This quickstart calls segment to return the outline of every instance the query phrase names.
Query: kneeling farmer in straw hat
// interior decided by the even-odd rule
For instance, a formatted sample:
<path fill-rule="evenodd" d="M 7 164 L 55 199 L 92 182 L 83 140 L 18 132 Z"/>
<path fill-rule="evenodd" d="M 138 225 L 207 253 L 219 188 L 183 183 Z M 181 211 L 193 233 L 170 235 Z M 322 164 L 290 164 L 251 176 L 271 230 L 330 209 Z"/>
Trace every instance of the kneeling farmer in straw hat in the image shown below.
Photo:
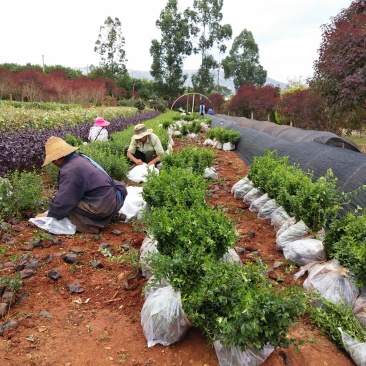
<path fill-rule="evenodd" d="M 42 166 L 52 163 L 60 168 L 57 180 L 58 191 L 54 198 L 50 201 L 48 213 L 47 212 L 39 214 L 35 217 L 53 217 L 59 220 L 68 217 L 72 223 L 76 226 L 77 231 L 83 232 L 98 233 L 100 228 L 107 226 L 110 222 L 114 215 L 118 214 L 121 207 L 127 194 L 127 190 L 124 184 L 111 178 L 102 167 L 85 155 L 74 152 L 79 148 L 67 144 L 62 138 L 51 136 L 47 141 L 45 145 L 46 157 Z"/>
<path fill-rule="evenodd" d="M 127 156 L 131 161 L 137 165 L 141 165 L 146 162 L 148 166 L 154 165 L 159 162 L 160 159 L 164 152 L 161 142 L 158 136 L 154 134 L 152 129 L 146 129 L 145 124 L 139 124 L 134 127 L 135 134 L 132 137 L 130 144 L 127 151 Z"/>

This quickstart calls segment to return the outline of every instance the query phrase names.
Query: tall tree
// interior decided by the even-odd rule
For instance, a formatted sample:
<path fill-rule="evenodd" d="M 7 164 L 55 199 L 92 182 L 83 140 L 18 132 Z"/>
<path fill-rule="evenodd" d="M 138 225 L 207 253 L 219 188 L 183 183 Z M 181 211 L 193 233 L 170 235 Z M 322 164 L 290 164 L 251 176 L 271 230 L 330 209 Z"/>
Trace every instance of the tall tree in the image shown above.
<path fill-rule="evenodd" d="M 221 11 L 223 6 L 223 0 L 194 0 L 193 5 L 193 9 L 188 8 L 184 12 L 185 17 L 190 20 L 191 26 L 191 34 L 196 45 L 193 50 L 195 54 L 201 54 L 201 65 L 195 77 L 195 86 L 200 89 L 195 90 L 202 93 L 209 93 L 213 91 L 214 77 L 212 70 L 219 67 L 219 62 L 215 61 L 214 57 L 208 53 L 214 46 L 218 48 L 219 54 L 225 52 L 226 48 L 223 41 L 231 39 L 232 35 L 232 28 L 230 24 L 223 25 L 219 24 L 222 20 L 223 16 Z"/>
<path fill-rule="evenodd" d="M 94 51 L 99 54 L 101 58 L 100 65 L 105 71 L 105 77 L 116 78 L 126 73 L 127 71 L 125 64 L 126 60 L 126 54 L 124 49 L 125 43 L 125 39 L 122 34 L 122 28 L 120 20 L 116 17 L 114 20 L 109 16 L 105 21 L 103 26 L 100 27 L 100 32 L 97 40 L 95 44 Z"/>
<path fill-rule="evenodd" d="M 241 85 L 246 84 L 264 85 L 267 77 L 267 71 L 263 69 L 259 62 L 259 49 L 254 39 L 252 32 L 245 29 L 234 39 L 233 44 L 228 56 L 222 61 L 225 79 L 232 78 L 236 90 L 238 90 Z"/>
<path fill-rule="evenodd" d="M 366 105 L 365 101 L 366 97 L 366 26 L 366 0 L 354 0 L 347 9 L 343 9 L 338 15 L 331 19 L 331 23 L 323 26 L 322 42 L 319 51 L 319 59 L 314 62 L 314 76 L 310 81 L 310 86 L 317 92 L 326 99 L 329 110 L 331 110 L 333 115 L 346 112 L 351 112 Z"/>
<path fill-rule="evenodd" d="M 188 76 L 183 74 L 183 61 L 186 56 L 192 54 L 192 44 L 190 40 L 189 24 L 187 20 L 183 18 L 182 14 L 178 12 L 177 6 L 178 0 L 168 0 L 166 7 L 161 11 L 160 16 L 156 23 L 157 28 L 161 30 L 161 42 L 155 39 L 151 41 L 150 53 L 153 59 L 150 72 L 156 84 L 157 89 L 161 95 L 169 99 L 180 94 L 183 90 L 183 85 Z"/>

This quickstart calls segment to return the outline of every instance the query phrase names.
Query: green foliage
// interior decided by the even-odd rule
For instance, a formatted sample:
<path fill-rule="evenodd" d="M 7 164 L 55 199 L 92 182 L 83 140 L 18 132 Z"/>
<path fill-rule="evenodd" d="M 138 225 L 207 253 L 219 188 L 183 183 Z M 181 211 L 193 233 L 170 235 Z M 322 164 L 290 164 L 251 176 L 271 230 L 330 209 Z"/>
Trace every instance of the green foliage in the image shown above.
<path fill-rule="evenodd" d="M 111 177 L 117 180 L 121 181 L 125 179 L 127 175 L 129 168 L 129 164 L 126 157 L 123 152 L 121 152 L 122 147 L 120 146 L 118 147 L 115 142 L 103 141 L 95 141 L 81 147 L 80 151 L 102 166 Z"/>
<path fill-rule="evenodd" d="M 141 99 L 137 100 L 134 104 L 134 107 L 137 108 L 140 113 L 145 109 L 145 105 L 143 101 Z"/>
<path fill-rule="evenodd" d="M 323 241 L 327 256 L 333 259 L 337 259 L 341 265 L 350 270 L 351 273 L 355 276 L 357 281 L 360 286 L 366 286 L 366 211 L 364 211 L 358 216 L 356 216 L 352 213 L 348 213 L 340 219 L 334 220 L 331 225 L 329 230 L 325 233 L 325 237 Z"/>
<path fill-rule="evenodd" d="M 361 325 L 359 321 L 355 316 L 351 308 L 344 304 L 336 304 L 325 298 L 319 298 L 319 295 L 314 294 L 309 298 L 310 300 L 306 311 L 310 314 L 311 321 L 319 327 L 320 331 L 333 341 L 339 348 L 344 348 L 341 335 L 337 327 L 339 327 L 350 336 L 359 342 L 366 342 L 366 330 Z M 321 307 L 316 307 L 313 303 L 314 299 L 321 301 Z"/>
<path fill-rule="evenodd" d="M 240 135 L 239 131 L 233 130 L 229 130 L 225 128 L 221 127 L 214 127 L 216 128 L 208 129 L 206 132 L 206 136 L 211 139 L 215 139 L 221 143 L 225 143 L 229 142 L 233 144 L 235 144 L 239 141 L 240 137 Z"/>
<path fill-rule="evenodd" d="M 152 172 L 148 175 L 148 180 L 144 183 L 142 196 L 146 203 L 152 207 L 165 207 L 174 209 L 176 207 L 185 207 L 188 209 L 194 205 L 205 203 L 205 193 L 209 186 L 209 182 L 199 175 L 185 168 L 173 168 L 168 171 L 163 169 L 159 174 Z"/>
<path fill-rule="evenodd" d="M 215 154 L 212 150 L 203 148 L 193 147 L 184 147 L 179 153 L 169 154 L 164 155 L 161 160 L 162 160 L 163 168 L 168 170 L 172 167 L 189 168 L 196 174 L 203 175 L 205 168 L 210 167 L 212 163 Z"/>
<path fill-rule="evenodd" d="M 276 291 L 272 286 L 265 275 L 265 267 L 260 264 L 256 265 L 248 263 L 243 267 L 238 264 L 230 264 L 222 261 L 217 263 L 205 262 L 204 267 L 204 277 L 200 279 L 200 284 L 189 291 L 182 291 L 182 302 L 185 313 L 192 323 L 206 334 L 211 344 L 218 339 L 225 346 L 237 346 L 244 351 L 249 345 L 258 350 L 262 349 L 265 344 L 269 343 L 275 346 L 287 347 L 294 341 L 286 337 L 288 331 L 293 322 L 302 314 L 305 308 L 305 299 L 302 288 L 296 287 Z"/>
<path fill-rule="evenodd" d="M 14 292 L 15 292 L 19 291 L 22 287 L 22 281 L 20 277 L 20 273 L 18 273 L 18 277 L 0 276 L 0 287 L 4 287 L 3 286 Z"/>
<path fill-rule="evenodd" d="M 20 172 L 17 170 L 8 174 L 4 178 L 0 180 L 0 219 L 8 219 L 14 217 L 28 216 L 33 213 L 38 211 L 43 206 L 42 185 L 41 176 L 33 172 Z"/>
<path fill-rule="evenodd" d="M 79 137 L 77 137 L 69 133 L 68 132 L 65 136 L 65 141 L 72 146 L 73 146 L 77 147 L 83 144 L 83 142 L 81 138 Z"/>
<path fill-rule="evenodd" d="M 263 190 L 287 211 L 291 216 L 295 216 L 297 220 L 303 220 L 310 229 L 315 232 L 328 225 L 337 215 L 342 206 L 348 203 L 349 196 L 339 191 L 336 184 L 337 179 L 329 168 L 326 175 L 313 182 L 312 177 L 312 172 L 304 173 L 297 164 L 289 165 L 287 157 L 279 158 L 276 151 L 266 151 L 263 157 L 256 156 L 249 171 L 248 177 L 252 180 L 255 185 Z"/>

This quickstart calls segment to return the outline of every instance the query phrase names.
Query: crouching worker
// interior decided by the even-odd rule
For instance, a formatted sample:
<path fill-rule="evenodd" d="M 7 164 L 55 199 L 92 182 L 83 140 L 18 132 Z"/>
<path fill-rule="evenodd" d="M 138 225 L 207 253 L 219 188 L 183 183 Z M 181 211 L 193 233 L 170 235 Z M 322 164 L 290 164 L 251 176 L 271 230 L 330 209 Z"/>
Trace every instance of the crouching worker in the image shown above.
<path fill-rule="evenodd" d="M 129 159 L 136 165 L 141 165 L 145 163 L 149 166 L 156 164 L 160 161 L 160 159 L 164 152 L 161 142 L 158 136 L 154 134 L 152 129 L 146 129 L 145 124 L 139 124 L 134 127 L 134 134 L 131 139 L 131 141 L 126 154 Z"/>
<path fill-rule="evenodd" d="M 102 167 L 85 155 L 75 152 L 79 148 L 70 145 L 59 137 L 51 136 L 47 141 L 45 145 L 46 156 L 42 168 L 51 162 L 59 168 L 57 183 L 58 192 L 50 202 L 48 212 L 39 214 L 35 217 L 52 217 L 58 220 L 68 217 L 75 226 L 77 231 L 81 232 L 98 233 L 100 228 L 106 227 L 114 216 L 117 215 L 122 205 L 127 194 L 127 190 L 124 184 L 111 178 Z"/>

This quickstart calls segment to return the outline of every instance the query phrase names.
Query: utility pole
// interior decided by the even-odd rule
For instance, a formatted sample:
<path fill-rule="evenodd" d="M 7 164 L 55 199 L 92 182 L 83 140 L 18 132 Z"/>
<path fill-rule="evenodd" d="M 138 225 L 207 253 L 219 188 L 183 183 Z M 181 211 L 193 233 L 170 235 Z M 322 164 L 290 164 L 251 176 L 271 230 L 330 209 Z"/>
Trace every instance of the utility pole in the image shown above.
<path fill-rule="evenodd" d="M 45 73 L 44 57 L 44 55 L 42 55 L 42 63 L 43 73 Z"/>

